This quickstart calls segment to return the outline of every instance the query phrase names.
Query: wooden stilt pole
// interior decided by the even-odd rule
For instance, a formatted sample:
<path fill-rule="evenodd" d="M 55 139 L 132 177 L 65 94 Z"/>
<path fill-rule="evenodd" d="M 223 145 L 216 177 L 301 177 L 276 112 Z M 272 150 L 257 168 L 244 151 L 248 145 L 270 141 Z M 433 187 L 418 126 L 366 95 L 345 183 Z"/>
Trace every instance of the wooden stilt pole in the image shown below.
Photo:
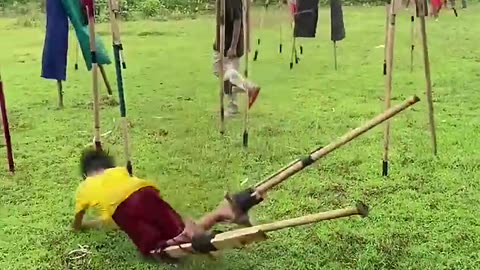
<path fill-rule="evenodd" d="M 205 235 L 209 244 L 209 249 L 202 253 L 207 254 L 227 249 L 240 248 L 251 243 L 263 241 L 267 239 L 266 233 L 284 229 L 291 227 L 296 227 L 316 223 L 323 221 L 343 218 L 351 216 L 358 215 L 364 218 L 368 216 L 368 206 L 361 202 L 358 202 L 356 206 L 347 208 L 313 214 L 305 216 L 284 220 L 231 231 L 211 236 Z M 192 243 L 187 243 L 176 246 L 172 246 L 160 251 L 174 258 L 178 258 L 197 253 L 198 251 Z M 156 251 L 152 251 L 154 254 Z"/>
<path fill-rule="evenodd" d="M 336 41 L 333 41 L 333 46 L 334 58 L 334 62 L 335 70 L 339 69 L 338 68 L 337 59 L 337 48 Z"/>
<path fill-rule="evenodd" d="M 410 59 L 410 71 L 413 72 L 414 58 L 415 40 L 415 17 L 413 14 L 411 17 L 411 42 Z"/>
<path fill-rule="evenodd" d="M 74 66 L 75 70 L 78 70 L 78 60 L 79 50 L 79 46 L 78 41 L 74 43 L 76 44 L 75 47 L 75 64 Z"/>
<path fill-rule="evenodd" d="M 101 73 L 102 78 L 106 87 L 108 95 L 111 96 L 113 95 L 112 89 L 106 73 L 104 66 L 99 64 L 98 67 Z"/>
<path fill-rule="evenodd" d="M 385 30 L 384 49 L 384 54 L 383 71 L 383 75 L 386 75 L 387 73 L 387 65 L 386 61 L 388 37 L 388 33 L 390 16 L 390 4 L 386 4 L 385 6 L 386 10 L 386 17 Z"/>
<path fill-rule="evenodd" d="M 426 95 L 427 99 L 429 124 L 431 134 L 431 138 L 433 154 L 437 156 L 437 142 L 435 125 L 434 114 L 433 98 L 432 89 L 432 85 L 430 71 L 430 67 L 428 49 L 428 44 L 427 40 L 426 27 L 425 16 L 427 8 L 426 7 L 426 1 L 420 0 L 416 0 L 418 11 L 418 16 L 420 24 L 420 31 L 422 42 L 423 57 L 424 63 L 424 68 L 426 87 Z"/>
<path fill-rule="evenodd" d="M 88 18 L 89 29 L 90 47 L 92 62 L 92 85 L 93 99 L 94 121 L 94 136 L 95 148 L 98 150 L 102 150 L 102 147 L 100 137 L 100 112 L 98 86 L 98 66 L 96 50 L 95 43 L 95 29 L 94 0 L 84 0 L 85 7 Z"/>
<path fill-rule="evenodd" d="M 249 74 L 249 62 L 250 40 L 250 0 L 243 0 L 243 28 L 244 50 L 244 56 L 245 64 L 244 71 L 244 75 L 248 80 Z M 246 99 L 245 104 L 244 120 L 243 143 L 243 147 L 246 148 L 248 147 L 249 137 L 248 123 L 249 109 L 249 92 L 247 88 L 245 95 Z M 265 9 L 266 11 L 266 6 Z"/>
<path fill-rule="evenodd" d="M 222 135 L 225 133 L 224 108 L 224 93 L 225 89 L 224 78 L 224 65 L 225 43 L 225 0 L 217 0 L 217 21 L 220 25 L 220 30 L 219 36 L 217 36 L 218 41 L 219 57 L 220 64 L 219 73 L 219 79 L 220 89 L 219 93 L 220 111 L 220 132 Z"/>
<path fill-rule="evenodd" d="M 131 159 L 131 153 L 129 136 L 126 104 L 125 99 L 122 69 L 126 69 L 126 65 L 123 54 L 123 45 L 120 38 L 120 32 L 118 23 L 117 19 L 119 10 L 117 0 L 109 0 L 108 2 L 110 13 L 110 20 L 112 36 L 112 44 L 114 52 L 116 75 L 118 92 L 119 96 L 120 114 L 122 122 L 122 129 L 124 144 L 124 151 L 127 169 L 131 176 L 133 173 L 133 167 Z"/>
<path fill-rule="evenodd" d="M 57 80 L 58 99 L 58 106 L 60 109 L 64 108 L 64 104 L 63 91 L 63 87 L 62 82 L 61 80 Z"/>
<path fill-rule="evenodd" d="M 15 168 L 13 154 L 13 150 L 11 140 L 10 130 L 9 126 L 7 110 L 6 105 L 6 100 L 5 95 L 2 78 L 0 73 L 0 108 L 2 120 L 3 129 L 4 133 L 4 137 L 7 150 L 7 158 L 9 170 L 12 175 L 15 173 Z"/>
<path fill-rule="evenodd" d="M 395 35 L 396 11 L 395 0 L 392 0 L 390 5 L 388 35 L 386 49 L 386 67 L 385 90 L 385 94 L 384 98 L 385 110 L 389 109 L 391 105 L 392 80 L 393 74 L 393 60 L 395 40 Z M 386 121 L 384 128 L 384 147 L 382 167 L 382 175 L 387 177 L 388 173 L 388 156 L 390 136 L 390 121 Z"/>

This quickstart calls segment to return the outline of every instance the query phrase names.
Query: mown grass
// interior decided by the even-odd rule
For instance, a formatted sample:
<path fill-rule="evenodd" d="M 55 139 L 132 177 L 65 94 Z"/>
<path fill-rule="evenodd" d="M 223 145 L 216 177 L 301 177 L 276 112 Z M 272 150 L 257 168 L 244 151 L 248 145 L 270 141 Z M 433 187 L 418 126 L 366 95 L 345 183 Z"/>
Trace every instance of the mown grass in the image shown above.
<path fill-rule="evenodd" d="M 414 72 L 410 73 L 410 17 L 404 10 L 397 18 L 393 105 L 416 93 L 422 101 L 392 120 L 391 169 L 389 178 L 381 177 L 382 128 L 378 127 L 290 179 L 270 194 L 268 200 L 256 208 L 253 214 L 257 222 L 267 222 L 351 205 L 361 199 L 371 206 L 371 216 L 363 220 L 355 218 L 334 221 L 272 233 L 269 241 L 250 246 L 240 251 L 229 251 L 216 261 L 200 257 L 189 257 L 180 267 L 184 269 L 476 269 L 480 261 L 480 220 L 476 214 L 480 200 L 478 170 L 480 166 L 478 133 L 480 129 L 480 50 L 478 46 L 478 5 L 472 5 L 456 19 L 450 11 L 443 12 L 439 21 L 428 20 L 428 38 L 433 83 L 439 154 L 436 158 L 432 155 L 429 134 L 422 57 L 419 37 L 416 46 Z M 211 48 L 214 19 L 210 17 L 182 21 L 156 22 L 143 21 L 121 24 L 128 63 L 125 80 L 135 174 L 156 181 L 167 200 L 184 215 L 197 217 L 217 204 L 226 190 L 239 190 L 241 182 L 248 178 L 248 184 L 252 184 L 299 156 L 327 143 L 383 111 L 384 78 L 382 74 L 383 48 L 376 48 L 384 42 L 384 8 L 345 8 L 347 38 L 338 44 L 339 70 L 334 72 L 327 11 L 322 9 L 317 39 L 302 41 L 305 51 L 300 63 L 291 72 L 288 67 L 290 40 L 287 35 L 288 24 L 285 13 L 269 13 L 264 29 L 254 32 L 262 37 L 258 62 L 252 62 L 251 77 L 264 88 L 250 116 L 250 149 L 246 152 L 241 149 L 242 117 L 227 121 L 227 136 L 221 137 L 217 130 L 218 84 L 211 71 Z M 125 235 L 119 231 L 108 230 L 73 233 L 68 229 L 73 217 L 73 195 L 80 178 L 77 164 L 80 151 L 92 140 L 91 77 L 84 68 L 74 71 L 74 45 L 70 46 L 68 80 L 65 84 L 65 109 L 57 110 L 56 83 L 39 78 L 44 28 L 18 28 L 15 19 L 1 19 L 0 24 L 0 61 L 6 92 L 17 170 L 13 178 L 2 170 L 0 181 L 0 269 L 170 269 L 168 265 L 161 266 L 143 261 Z M 102 132 L 113 131 L 103 139 L 103 144 L 123 162 L 119 108 L 104 106 L 101 114 Z M 87 261 L 66 262 L 66 253 L 86 244 L 91 252 Z M 284 54 L 278 54 L 279 22 L 283 22 Z M 105 42 L 110 44 L 109 25 L 98 25 Z M 114 83 L 114 68 L 108 67 L 109 78 Z"/>

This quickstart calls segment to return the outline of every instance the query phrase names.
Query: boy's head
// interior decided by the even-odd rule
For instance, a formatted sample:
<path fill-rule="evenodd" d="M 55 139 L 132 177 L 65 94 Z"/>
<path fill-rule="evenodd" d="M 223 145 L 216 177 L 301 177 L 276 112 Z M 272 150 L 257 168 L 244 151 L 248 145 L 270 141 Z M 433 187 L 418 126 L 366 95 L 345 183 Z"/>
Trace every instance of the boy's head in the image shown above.
<path fill-rule="evenodd" d="M 102 150 L 88 149 L 83 151 L 80 162 L 81 172 L 83 177 L 85 178 L 92 175 L 99 173 L 106 169 L 113 168 L 115 167 L 114 159 Z"/>

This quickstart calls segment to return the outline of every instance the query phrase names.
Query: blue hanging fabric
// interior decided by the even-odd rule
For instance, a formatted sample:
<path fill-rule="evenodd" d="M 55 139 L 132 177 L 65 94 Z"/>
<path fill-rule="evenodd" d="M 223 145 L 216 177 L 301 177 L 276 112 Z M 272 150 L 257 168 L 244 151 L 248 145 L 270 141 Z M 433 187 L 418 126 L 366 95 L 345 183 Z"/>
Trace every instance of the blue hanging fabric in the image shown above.
<path fill-rule="evenodd" d="M 42 66 L 41 77 L 48 79 L 52 79 L 62 81 L 66 80 L 67 57 L 68 47 L 68 35 L 69 31 L 68 24 L 68 18 L 62 6 L 61 0 L 46 0 L 46 31 L 42 59 Z"/>

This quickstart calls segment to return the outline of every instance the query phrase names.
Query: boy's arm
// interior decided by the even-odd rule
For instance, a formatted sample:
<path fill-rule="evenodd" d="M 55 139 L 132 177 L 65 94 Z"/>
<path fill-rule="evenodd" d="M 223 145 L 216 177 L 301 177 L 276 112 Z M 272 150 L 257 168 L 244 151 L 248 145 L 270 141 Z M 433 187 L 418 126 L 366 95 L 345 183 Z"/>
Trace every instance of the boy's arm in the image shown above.
<path fill-rule="evenodd" d="M 79 231 L 83 229 L 94 229 L 99 228 L 103 225 L 103 221 L 98 219 L 85 221 L 83 219 L 86 211 L 82 210 L 75 215 L 74 221 L 72 225 L 72 229 L 75 231 Z"/>
<path fill-rule="evenodd" d="M 83 210 L 75 214 L 75 216 L 74 221 L 72 225 L 72 229 L 75 231 L 78 231 L 82 229 L 82 224 L 83 218 L 85 214 L 85 210 Z"/>

